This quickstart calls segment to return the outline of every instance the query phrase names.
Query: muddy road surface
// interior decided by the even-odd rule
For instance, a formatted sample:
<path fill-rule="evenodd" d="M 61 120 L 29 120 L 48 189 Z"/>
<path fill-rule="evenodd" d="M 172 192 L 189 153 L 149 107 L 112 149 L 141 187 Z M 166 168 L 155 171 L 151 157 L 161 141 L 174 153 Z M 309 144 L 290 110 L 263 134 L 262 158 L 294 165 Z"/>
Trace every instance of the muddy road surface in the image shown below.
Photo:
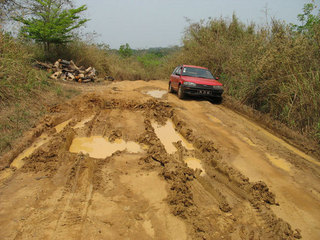
<path fill-rule="evenodd" d="M 123 81 L 104 86 L 92 86 L 80 96 L 66 103 L 51 107 L 48 114 L 41 123 L 23 137 L 12 151 L 1 157 L 0 188 L 0 239 L 192 239 L 299 239 L 313 240 L 320 239 L 320 168 L 319 160 L 300 151 L 248 119 L 221 105 L 204 100 L 179 100 L 176 95 L 166 93 L 167 83 L 163 81 Z"/>

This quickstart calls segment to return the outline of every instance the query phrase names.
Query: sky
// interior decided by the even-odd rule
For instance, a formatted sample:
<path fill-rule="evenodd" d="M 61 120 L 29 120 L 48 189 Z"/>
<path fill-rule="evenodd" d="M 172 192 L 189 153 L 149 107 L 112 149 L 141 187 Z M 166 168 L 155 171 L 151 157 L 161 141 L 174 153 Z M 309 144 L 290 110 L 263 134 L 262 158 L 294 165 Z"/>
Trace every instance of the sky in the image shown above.
<path fill-rule="evenodd" d="M 193 22 L 197 22 L 202 19 L 215 18 L 221 18 L 231 19 L 233 12 L 244 23 L 254 22 L 259 25 L 264 25 L 272 17 L 291 23 L 297 23 L 297 15 L 302 12 L 303 5 L 312 0 L 92 0 L 88 1 L 80 0 L 74 0 L 75 4 L 78 6 L 86 4 L 88 9 L 84 15 L 91 20 L 86 23 L 86 28 L 81 32 L 95 33 L 94 42 L 107 44 L 114 49 L 118 49 L 120 45 L 127 43 L 134 49 L 141 49 L 153 47 L 167 47 L 177 45 L 182 45 L 182 39 L 185 29 L 189 24 L 186 19 L 190 19 Z"/>

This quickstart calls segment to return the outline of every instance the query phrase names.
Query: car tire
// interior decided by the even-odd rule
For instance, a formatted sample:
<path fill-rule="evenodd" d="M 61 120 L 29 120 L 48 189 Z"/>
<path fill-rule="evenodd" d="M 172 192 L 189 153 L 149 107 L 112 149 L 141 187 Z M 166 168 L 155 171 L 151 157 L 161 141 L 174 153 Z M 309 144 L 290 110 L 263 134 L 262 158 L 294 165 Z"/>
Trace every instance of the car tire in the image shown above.
<path fill-rule="evenodd" d="M 185 94 L 181 86 L 179 86 L 178 91 L 178 98 L 180 99 L 184 99 L 185 98 Z"/>
<path fill-rule="evenodd" d="M 212 98 L 212 102 L 216 104 L 221 104 L 223 100 L 224 99 L 220 96 L 221 97 L 216 97 Z"/>
<path fill-rule="evenodd" d="M 175 92 L 174 91 L 171 85 L 171 82 L 169 82 L 168 92 L 171 93 Z"/>

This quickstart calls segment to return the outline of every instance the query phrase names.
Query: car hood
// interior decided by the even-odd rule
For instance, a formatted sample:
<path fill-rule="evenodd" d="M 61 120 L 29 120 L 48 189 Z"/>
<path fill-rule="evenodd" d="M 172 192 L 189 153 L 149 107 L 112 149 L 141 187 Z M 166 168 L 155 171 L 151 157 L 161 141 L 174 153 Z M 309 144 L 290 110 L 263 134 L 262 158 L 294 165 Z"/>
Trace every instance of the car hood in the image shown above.
<path fill-rule="evenodd" d="M 198 84 L 208 85 L 215 86 L 222 86 L 223 84 L 216 80 L 212 79 L 201 78 L 195 77 L 186 76 L 182 76 L 182 80 L 195 83 Z"/>

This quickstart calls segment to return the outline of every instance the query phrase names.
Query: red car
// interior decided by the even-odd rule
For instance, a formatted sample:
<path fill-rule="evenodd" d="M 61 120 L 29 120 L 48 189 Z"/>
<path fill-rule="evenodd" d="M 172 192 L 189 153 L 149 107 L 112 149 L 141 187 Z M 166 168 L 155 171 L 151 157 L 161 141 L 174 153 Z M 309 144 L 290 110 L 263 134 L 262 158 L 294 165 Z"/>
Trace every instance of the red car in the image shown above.
<path fill-rule="evenodd" d="M 180 99 L 183 99 L 186 95 L 197 96 L 204 96 L 212 98 L 218 98 L 221 102 L 223 90 L 223 84 L 216 80 L 219 78 L 214 77 L 210 71 L 206 68 L 197 66 L 187 65 L 183 65 L 175 68 L 173 72 L 170 77 L 169 86 L 168 90 L 170 93 L 177 92 Z"/>

